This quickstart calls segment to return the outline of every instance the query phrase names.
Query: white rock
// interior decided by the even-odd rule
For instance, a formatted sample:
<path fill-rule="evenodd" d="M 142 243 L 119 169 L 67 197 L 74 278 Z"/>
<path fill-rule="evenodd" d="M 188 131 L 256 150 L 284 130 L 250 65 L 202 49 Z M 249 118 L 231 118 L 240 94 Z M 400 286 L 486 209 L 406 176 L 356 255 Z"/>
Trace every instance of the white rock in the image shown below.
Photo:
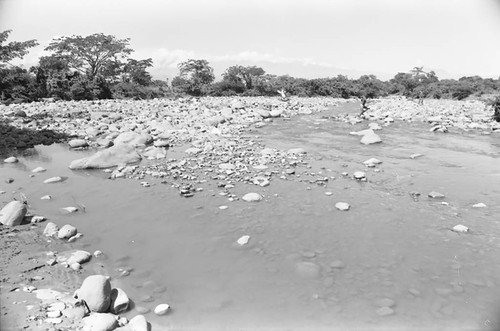
<path fill-rule="evenodd" d="M 250 236 L 246 235 L 245 235 L 241 237 L 237 240 L 237 243 L 241 246 L 245 245 L 249 242 L 250 238 Z"/>
<path fill-rule="evenodd" d="M 411 154 L 410 157 L 412 159 L 419 158 L 417 157 L 422 157 L 423 155 L 424 154 L 420 154 L 416 153 L 417 154 Z"/>
<path fill-rule="evenodd" d="M 459 233 L 464 233 L 469 231 L 469 228 L 463 225 L 459 224 L 459 225 L 454 226 L 452 230 Z"/>
<path fill-rule="evenodd" d="M 58 254 L 56 260 L 58 263 L 70 265 L 74 263 L 77 263 L 82 264 L 87 262 L 91 259 L 91 255 L 89 252 L 81 250 L 72 250 L 68 251 L 62 252 Z"/>
<path fill-rule="evenodd" d="M 357 171 L 353 173 L 353 177 L 358 180 L 360 180 L 366 178 L 366 174 L 364 172 L 360 171 Z"/>
<path fill-rule="evenodd" d="M 262 200 L 262 196 L 260 194 L 256 193 L 247 193 L 242 197 L 242 201 L 243 200 L 247 202 L 256 202 Z"/>
<path fill-rule="evenodd" d="M 78 211 L 78 208 L 70 206 L 71 207 L 67 207 L 61 208 L 61 209 L 68 213 L 73 213 Z"/>
<path fill-rule="evenodd" d="M 48 311 L 61 311 L 65 309 L 66 308 L 66 304 L 64 302 L 58 301 L 59 302 L 55 302 L 49 305 L 47 308 Z"/>
<path fill-rule="evenodd" d="M 75 271 L 77 271 L 81 269 L 82 268 L 80 263 L 75 262 L 75 263 L 70 264 L 70 268 Z"/>
<path fill-rule="evenodd" d="M 383 162 L 376 158 L 371 158 L 363 162 L 366 166 L 370 167 L 374 167 L 375 165 L 380 164 Z"/>
<path fill-rule="evenodd" d="M 43 232 L 44 235 L 47 236 L 52 237 L 58 234 L 59 229 L 57 225 L 56 224 L 52 222 L 48 222 Z"/>
<path fill-rule="evenodd" d="M 45 219 L 45 217 L 41 216 L 32 216 L 32 219 L 31 217 L 30 223 L 34 224 L 37 223 L 43 222 Z"/>
<path fill-rule="evenodd" d="M 60 318 L 46 318 L 44 321 L 44 322 L 52 324 L 59 324 L 63 322 L 64 321 Z"/>
<path fill-rule="evenodd" d="M 0 210 L 0 223 L 6 226 L 16 226 L 21 224 L 27 212 L 26 204 L 20 201 L 11 201 Z"/>
<path fill-rule="evenodd" d="M 87 141 L 84 139 L 73 139 L 68 142 L 70 148 L 78 148 L 87 147 L 88 145 Z"/>
<path fill-rule="evenodd" d="M 4 163 L 17 163 L 18 161 L 18 159 L 17 158 L 12 156 L 13 157 L 9 157 L 5 159 L 4 158 Z"/>
<path fill-rule="evenodd" d="M 89 316 L 82 319 L 83 325 L 83 331 L 110 331 L 115 329 L 118 325 L 117 317 L 112 314 L 104 313 L 94 313 Z"/>
<path fill-rule="evenodd" d="M 129 299 L 126 293 L 120 288 L 113 288 L 111 291 L 110 297 L 111 301 L 110 306 L 110 312 L 114 314 L 119 314 L 126 311 L 128 309 L 129 303 Z"/>
<path fill-rule="evenodd" d="M 477 203 L 472 206 L 474 208 L 486 208 L 487 206 L 486 204 L 482 203 Z"/>
<path fill-rule="evenodd" d="M 50 200 L 51 198 L 51 196 L 49 195 L 45 195 L 40 198 L 42 200 Z"/>
<path fill-rule="evenodd" d="M 186 155 L 187 154 L 190 155 L 194 155 L 199 154 L 202 150 L 198 148 L 192 147 L 185 150 Z"/>
<path fill-rule="evenodd" d="M 46 315 L 48 316 L 46 317 L 52 318 L 56 318 L 61 316 L 62 314 L 60 310 L 55 310 L 51 311 L 48 311 Z"/>
<path fill-rule="evenodd" d="M 56 177 L 52 177 L 45 180 L 44 181 L 45 184 L 56 183 L 63 181 L 63 178 L 59 176 L 54 176 Z"/>
<path fill-rule="evenodd" d="M 376 134 L 375 134 L 373 130 L 368 130 L 372 132 L 368 132 L 367 134 L 363 135 L 360 141 L 363 144 L 367 145 L 371 144 L 380 143 L 382 142 L 381 137 Z"/>
<path fill-rule="evenodd" d="M 444 196 L 443 194 L 438 192 L 433 191 L 428 194 L 428 197 L 436 199 L 440 199 L 445 198 L 445 194 Z"/>
<path fill-rule="evenodd" d="M 90 169 L 94 168 L 98 169 L 107 168 L 124 164 L 134 163 L 141 160 L 141 156 L 138 154 L 133 146 L 126 144 L 120 144 L 100 151 L 91 156 L 72 161 L 68 168 L 75 170 L 80 169 Z"/>
<path fill-rule="evenodd" d="M 368 124 L 369 129 L 376 131 L 377 130 L 382 130 L 382 127 L 377 123 L 372 123 L 374 122 Z"/>
<path fill-rule="evenodd" d="M 350 209 L 350 205 L 348 203 L 344 202 L 337 202 L 335 205 L 336 208 L 342 211 L 346 211 Z"/>
<path fill-rule="evenodd" d="M 75 293 L 75 298 L 85 300 L 90 310 L 94 312 L 104 312 L 108 311 L 110 304 L 111 285 L 108 278 L 104 276 L 100 275 L 91 275 L 86 278 L 83 282 L 80 288 Z"/>
<path fill-rule="evenodd" d="M 164 315 L 170 310 L 170 306 L 167 304 L 159 304 L 159 305 L 155 307 L 154 312 L 157 315 Z"/>
<path fill-rule="evenodd" d="M 103 253 L 103 252 L 99 250 L 97 250 L 93 253 L 94 257 L 98 257 L 104 254 Z"/>
<path fill-rule="evenodd" d="M 77 231 L 76 227 L 72 226 L 73 225 L 65 224 L 58 232 L 58 238 L 61 239 L 67 239 L 75 235 L 76 235 Z"/>
<path fill-rule="evenodd" d="M 148 331 L 148 324 L 146 318 L 142 315 L 137 315 L 130 320 L 127 326 L 129 327 L 130 331 Z"/>
<path fill-rule="evenodd" d="M 45 172 L 46 170 L 46 169 L 42 167 L 38 167 L 34 169 L 33 168 L 32 172 L 35 173 Z"/>

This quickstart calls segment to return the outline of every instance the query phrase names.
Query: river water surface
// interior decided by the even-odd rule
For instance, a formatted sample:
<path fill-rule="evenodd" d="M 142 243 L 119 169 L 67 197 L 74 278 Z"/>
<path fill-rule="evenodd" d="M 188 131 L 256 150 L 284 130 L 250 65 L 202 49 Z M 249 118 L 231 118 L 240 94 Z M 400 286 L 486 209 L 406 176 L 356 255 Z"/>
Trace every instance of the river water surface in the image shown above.
<path fill-rule="evenodd" d="M 0 188 L 9 192 L 0 198 L 4 204 L 13 190 L 26 194 L 33 213 L 45 216 L 59 225 L 73 223 L 85 236 L 68 247 L 105 251 L 107 272 L 116 277 L 123 269 L 132 268 L 130 275 L 119 279 L 120 285 L 138 306 L 153 309 L 158 303 L 169 303 L 173 310 L 166 316 L 145 315 L 157 331 L 172 325 L 174 329 L 254 330 L 341 329 L 358 330 L 445 329 L 490 329 L 500 312 L 500 136 L 466 132 L 430 133 L 426 125 L 397 123 L 379 130 L 383 144 L 365 146 L 347 132 L 365 129 L 366 123 L 352 125 L 323 118 L 320 114 L 275 121 L 262 128 L 249 130 L 246 135 L 268 147 L 284 149 L 299 147 L 307 151 L 307 165 L 299 165 L 294 176 L 273 175 L 270 186 L 263 187 L 237 183 L 232 192 L 239 196 L 252 191 L 261 193 L 265 198 L 258 203 L 232 202 L 222 195 L 214 180 L 199 184 L 205 189 L 190 198 L 181 198 L 176 189 L 147 177 L 152 187 L 143 187 L 135 180 L 109 180 L 103 171 L 72 171 L 67 168 L 71 160 L 87 155 L 93 151 L 70 151 L 63 144 L 36 148 L 33 154 L 20 158 L 20 164 L 0 166 L 3 177 L 13 177 L 16 182 Z M 83 204 L 86 211 L 64 216 L 58 208 Z M 42 184 L 43 180 L 53 176 L 68 176 L 62 184 Z M 366 168 L 362 163 L 373 156 L 384 162 L 375 168 Z M 353 171 L 366 171 L 367 182 L 359 182 L 351 178 Z M 459 223 L 469 227 L 470 233 L 455 233 L 450 229 Z M 351 205 L 350 211 L 339 211 L 333 206 L 341 200 Z M 250 235 L 250 244 L 240 247 L 234 242 L 243 235 Z M 445 199 L 436 200 L 426 197 L 431 190 L 445 194 Z M 30 171 L 39 165 L 48 171 L 30 178 Z M 53 200 L 39 200 L 45 194 L 53 195 Z M 478 202 L 486 204 L 487 208 L 472 208 Z M 414 159 L 409 156 L 417 153 L 424 155 Z M 132 317 L 138 313 L 133 309 L 127 316 Z M 183 152 L 174 147 L 169 153 Z M 410 192 L 421 194 L 417 199 Z"/>

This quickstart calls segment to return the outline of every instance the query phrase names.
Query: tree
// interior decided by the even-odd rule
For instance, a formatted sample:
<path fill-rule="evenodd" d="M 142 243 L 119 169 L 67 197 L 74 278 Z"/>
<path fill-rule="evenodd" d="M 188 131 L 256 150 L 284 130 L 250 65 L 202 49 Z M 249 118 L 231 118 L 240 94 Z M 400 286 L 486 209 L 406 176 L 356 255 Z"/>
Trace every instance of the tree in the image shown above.
<path fill-rule="evenodd" d="M 124 81 L 131 82 L 141 85 L 146 86 L 152 84 L 152 78 L 150 74 L 146 70 L 147 68 L 152 67 L 153 63 L 152 58 L 147 58 L 149 59 L 142 60 L 128 59 L 126 64 L 124 65 L 122 78 Z"/>
<path fill-rule="evenodd" d="M 54 52 L 54 56 L 61 58 L 67 61 L 69 68 L 77 71 L 88 76 L 89 80 L 93 80 L 98 74 L 104 75 L 109 72 L 109 68 L 116 66 L 133 51 L 129 46 L 130 38 L 122 39 L 118 39 L 114 36 L 97 33 L 85 37 L 77 36 L 57 38 L 53 40 L 45 50 Z"/>
<path fill-rule="evenodd" d="M 4 44 L 8 38 L 8 37 L 12 30 L 7 30 L 0 33 L 0 67 L 12 60 L 16 58 L 22 58 L 28 53 L 28 49 L 37 46 L 38 44 L 36 40 L 30 40 L 22 42 L 9 42 L 8 44 Z"/>
<path fill-rule="evenodd" d="M 250 66 L 244 67 L 240 65 L 236 65 L 228 68 L 223 74 L 223 80 L 232 83 L 239 84 L 243 84 L 246 90 L 253 89 L 255 78 L 264 75 L 265 71 L 260 67 L 254 66 Z"/>
<path fill-rule="evenodd" d="M 213 69 L 206 60 L 199 60 L 189 59 L 188 61 L 179 63 L 178 67 L 180 72 L 179 76 L 176 76 L 172 81 L 172 85 L 177 91 L 186 93 L 197 96 L 207 94 L 209 85 L 214 81 L 215 77 L 213 71 Z"/>

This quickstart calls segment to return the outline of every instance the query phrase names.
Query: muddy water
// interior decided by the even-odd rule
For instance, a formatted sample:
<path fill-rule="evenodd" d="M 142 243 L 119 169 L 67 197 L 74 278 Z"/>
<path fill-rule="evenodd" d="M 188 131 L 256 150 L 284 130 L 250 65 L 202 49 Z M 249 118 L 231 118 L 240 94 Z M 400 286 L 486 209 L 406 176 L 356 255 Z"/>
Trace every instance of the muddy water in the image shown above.
<path fill-rule="evenodd" d="M 71 223 L 86 235 L 70 247 L 105 251 L 108 272 L 116 278 L 123 269 L 134 268 L 127 277 L 119 278 L 119 283 L 138 306 L 152 309 L 159 303 L 168 302 L 173 309 L 170 315 L 158 317 L 151 313 L 145 315 L 159 329 L 170 326 L 180 329 L 369 329 L 489 329 L 500 311 L 500 239 L 500 148 L 499 137 L 467 133 L 433 134 L 426 126 L 395 124 L 380 131 L 384 144 L 365 146 L 347 132 L 365 129 L 366 123 L 354 125 L 336 122 L 315 115 L 276 121 L 263 128 L 250 131 L 247 135 L 272 148 L 285 149 L 299 147 L 306 149 L 308 165 L 297 166 L 296 175 L 283 180 L 276 174 L 266 188 L 237 183 L 232 192 L 238 195 L 253 191 L 263 194 L 265 198 L 260 203 L 231 202 L 219 194 L 216 180 L 197 185 L 205 189 L 191 198 L 182 198 L 175 189 L 156 180 L 147 179 L 153 186 L 146 188 L 133 180 L 108 180 L 102 171 L 72 171 L 66 168 L 71 160 L 90 153 L 70 151 L 64 146 L 38 147 L 33 155 L 21 158 L 20 165 L 0 165 L 1 177 L 14 177 L 14 184 L 0 184 L 8 193 L 0 197 L 3 203 L 11 197 L 14 190 L 27 196 L 32 210 L 59 224 Z M 64 216 L 58 208 L 83 204 L 86 211 Z M 376 168 L 365 168 L 362 162 L 374 156 L 384 162 Z M 366 171 L 368 182 L 357 182 L 349 177 L 357 170 Z M 42 184 L 43 180 L 56 175 L 69 177 L 64 183 Z M 459 223 L 471 228 L 470 234 L 458 234 L 449 230 Z M 349 211 L 341 212 L 333 206 L 340 200 L 352 205 Z M 248 246 L 238 247 L 234 242 L 243 235 L 251 236 Z M 447 197 L 437 201 L 426 197 L 431 190 L 443 193 Z M 49 170 L 29 179 L 30 170 L 39 165 Z M 43 201 L 38 197 L 51 193 L 53 200 Z M 484 202 L 488 208 L 471 208 L 477 202 Z M 415 201 L 408 192 L 418 192 L 422 195 Z M 424 154 L 419 159 L 408 158 L 415 153 Z M 138 313 L 132 309 L 129 318 Z"/>

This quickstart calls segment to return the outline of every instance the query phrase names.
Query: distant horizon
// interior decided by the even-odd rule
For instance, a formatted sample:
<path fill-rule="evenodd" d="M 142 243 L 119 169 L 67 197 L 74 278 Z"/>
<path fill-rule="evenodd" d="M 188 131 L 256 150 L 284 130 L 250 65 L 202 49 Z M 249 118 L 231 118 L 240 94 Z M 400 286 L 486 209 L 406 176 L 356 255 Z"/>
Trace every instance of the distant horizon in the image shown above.
<path fill-rule="evenodd" d="M 267 73 L 308 79 L 334 77 L 340 74 L 355 79 L 364 74 L 372 74 L 385 82 L 400 72 L 408 72 L 415 67 L 423 67 L 427 71 L 435 71 L 439 79 L 457 79 L 468 76 L 498 79 L 500 75 L 500 44 L 495 42 L 500 34 L 500 1 L 492 0 L 474 1 L 466 0 L 311 0 L 307 2 L 298 0 L 250 1 L 208 0 L 186 0 L 181 2 L 170 0 L 44 0 L 0 0 L 0 31 L 13 30 L 7 41 L 21 41 L 36 39 L 40 44 L 18 63 L 28 68 L 35 65 L 52 39 L 59 36 L 88 35 L 101 32 L 121 39 L 130 37 L 130 47 L 136 51 L 130 55 L 136 59 L 153 58 L 153 67 L 149 71 L 155 79 L 171 79 L 178 74 L 177 64 L 188 59 L 206 59 L 213 68 L 218 80 L 225 69 L 233 65 L 255 65 L 263 68 Z"/>

